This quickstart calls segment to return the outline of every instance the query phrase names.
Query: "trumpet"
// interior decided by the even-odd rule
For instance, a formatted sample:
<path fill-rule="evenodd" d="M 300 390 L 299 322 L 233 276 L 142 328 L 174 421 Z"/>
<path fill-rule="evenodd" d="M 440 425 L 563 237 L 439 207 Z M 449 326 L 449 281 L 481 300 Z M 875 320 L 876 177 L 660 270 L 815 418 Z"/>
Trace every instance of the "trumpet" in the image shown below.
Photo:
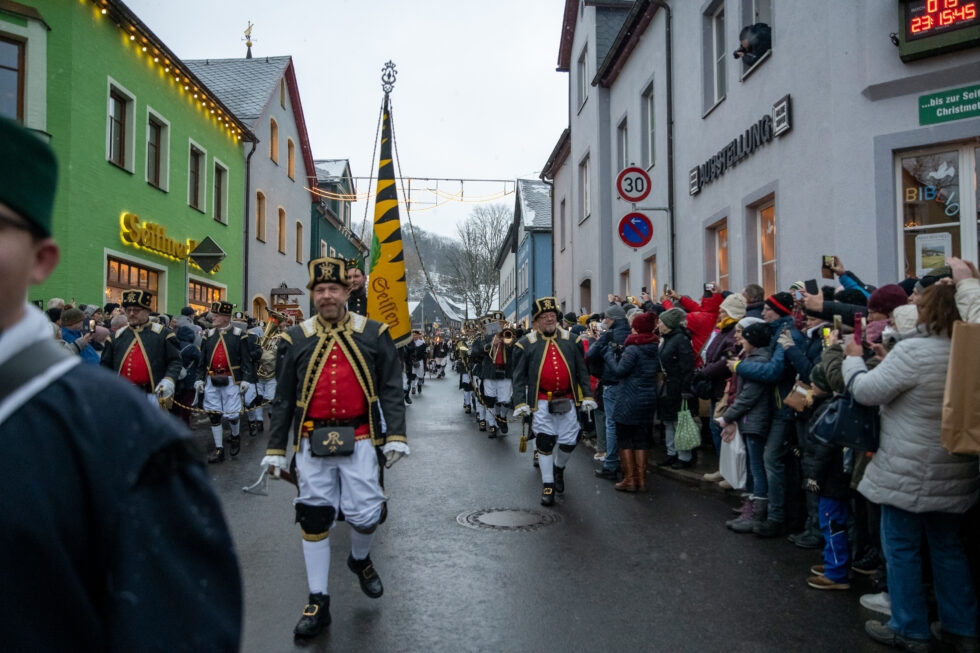
<path fill-rule="evenodd" d="M 510 346 L 516 341 L 516 332 L 512 328 L 508 327 L 501 331 L 501 338 L 505 345 Z"/>

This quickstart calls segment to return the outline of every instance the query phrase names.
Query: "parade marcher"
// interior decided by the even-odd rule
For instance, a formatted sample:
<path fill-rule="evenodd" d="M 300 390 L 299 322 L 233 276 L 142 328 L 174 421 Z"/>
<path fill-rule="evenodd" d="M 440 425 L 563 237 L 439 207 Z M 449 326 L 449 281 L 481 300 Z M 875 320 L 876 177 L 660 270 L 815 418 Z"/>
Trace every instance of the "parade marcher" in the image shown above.
<path fill-rule="evenodd" d="M 37 135 L 0 117 L 0 137 L 6 156 L 0 157 L 0 380 L 0 431 L 6 467 L 0 481 L 0 556 L 5 562 L 0 594 L 0 627 L 5 651 L 178 651 L 239 651 L 242 616 L 242 595 L 236 555 L 220 503 L 211 486 L 203 464 L 197 460 L 190 434 L 175 420 L 166 418 L 127 382 L 97 365 L 82 365 L 79 357 L 67 353 L 53 338 L 48 318 L 25 300 L 29 286 L 43 283 L 58 266 L 59 249 L 50 232 L 57 173 L 54 152 Z"/>
<path fill-rule="evenodd" d="M 270 403 L 274 399 L 277 382 L 275 377 L 276 367 L 276 352 L 281 334 L 280 322 L 286 318 L 284 314 L 271 311 L 264 328 L 256 327 L 259 333 L 259 338 L 258 342 L 261 352 L 256 368 L 257 382 L 255 388 L 257 405 L 249 414 L 251 428 L 253 416 L 258 432 L 264 432 L 264 410 L 262 404 Z"/>
<path fill-rule="evenodd" d="M 469 372 L 469 361 L 470 351 L 468 339 L 464 336 L 459 338 L 452 352 L 452 356 L 455 362 L 454 367 L 455 371 L 460 375 L 459 388 L 463 393 L 463 404 L 465 413 L 471 414 L 474 404 L 471 378 Z M 464 327 L 467 332 L 469 331 L 469 322 Z"/>
<path fill-rule="evenodd" d="M 513 369 L 512 350 L 514 343 L 514 332 L 508 327 L 503 313 L 498 311 L 491 314 L 487 332 L 492 328 L 495 332 L 484 339 L 483 349 L 486 356 L 481 357 L 483 373 L 483 399 L 486 406 L 486 419 L 489 425 L 489 438 L 496 438 L 498 426 L 501 434 L 508 434 L 507 418 L 510 414 L 510 399 L 513 393 Z"/>
<path fill-rule="evenodd" d="M 367 278 L 364 272 L 364 259 L 360 255 L 347 260 L 347 274 L 350 285 L 350 297 L 348 301 L 347 309 L 352 312 L 363 316 L 367 316 L 367 297 L 366 284 Z"/>
<path fill-rule="evenodd" d="M 491 340 L 485 333 L 491 316 L 484 316 L 476 320 L 476 333 L 470 347 L 469 368 L 473 390 L 475 394 L 476 406 L 476 417 L 480 431 L 486 431 L 488 422 L 491 418 L 489 410 L 485 403 L 485 393 L 483 384 L 485 376 L 484 367 L 489 358 L 485 345 Z"/>
<path fill-rule="evenodd" d="M 262 355 L 261 338 L 263 332 L 260 327 L 250 326 L 254 321 L 241 311 L 234 313 L 234 319 L 231 323 L 232 327 L 244 331 L 247 339 L 248 349 L 252 363 L 253 369 L 258 370 Z M 255 407 L 259 402 L 257 382 L 248 385 L 242 393 L 243 408 L 247 410 L 246 415 L 250 437 L 258 436 L 261 417 L 255 411 Z"/>
<path fill-rule="evenodd" d="M 547 506 L 555 504 L 555 493 L 564 493 L 564 469 L 577 443 L 579 425 L 575 408 L 590 411 L 598 407 L 592 397 L 589 378 L 581 348 L 568 331 L 556 327 L 561 316 L 556 299 L 551 296 L 535 300 L 532 312 L 532 331 L 518 341 L 514 349 L 514 384 L 513 401 L 515 418 L 533 414 L 532 425 L 536 438 L 539 467 L 543 486 L 541 504 Z M 557 443 L 558 451 L 552 454 Z"/>
<path fill-rule="evenodd" d="M 450 346 L 441 336 L 437 336 L 433 348 L 433 353 L 432 357 L 434 361 L 436 378 L 440 379 L 445 377 L 445 369 L 447 365 Z"/>
<path fill-rule="evenodd" d="M 410 380 L 411 394 L 416 394 L 421 395 L 426 370 L 427 350 L 427 346 L 421 330 L 413 330 L 412 337 L 413 348 L 411 358 L 411 371 Z"/>
<path fill-rule="evenodd" d="M 122 302 L 129 325 L 120 328 L 106 340 L 101 357 L 101 365 L 114 371 L 138 387 L 156 405 L 159 399 L 172 400 L 182 367 L 179 344 L 175 333 L 168 328 L 148 321 L 153 295 L 146 290 L 128 290 L 123 293 Z"/>
<path fill-rule="evenodd" d="M 203 394 L 203 405 L 209 416 L 215 449 L 207 460 L 210 464 L 224 461 L 223 433 L 222 418 L 226 418 L 230 424 L 229 454 L 234 457 L 240 452 L 239 419 L 243 404 L 242 397 L 256 381 L 247 331 L 231 326 L 232 304 L 225 301 L 217 301 L 211 307 L 212 327 L 205 332 L 202 344 L 202 360 L 194 390 Z"/>
<path fill-rule="evenodd" d="M 297 521 L 301 526 L 310 597 L 294 632 L 298 637 L 314 636 L 330 623 L 328 585 L 330 557 L 329 531 L 340 511 L 351 528 L 351 551 L 346 564 L 358 577 L 362 591 L 371 598 L 381 597 L 384 588 L 369 555 L 375 531 L 382 518 L 386 498 L 379 481 L 379 449 L 388 468 L 409 451 L 405 434 L 405 409 L 402 399 L 399 357 L 386 325 L 345 309 L 349 290 L 344 259 L 322 258 L 311 261 L 309 288 L 318 314 L 281 335 L 278 350 L 278 385 L 272 413 L 268 449 L 261 464 L 277 477 L 286 466 L 286 444 L 292 438 L 295 454 L 293 460 L 298 474 L 299 496 L 294 502 Z M 296 416 L 299 428 L 289 435 Z M 386 431 L 382 434 L 382 414 Z"/>
<path fill-rule="evenodd" d="M 404 346 L 399 349 L 399 356 L 401 361 L 402 373 L 403 401 L 405 405 L 411 405 L 413 402 L 410 396 L 414 381 L 413 364 L 415 349 L 416 346 L 413 338 Z"/>

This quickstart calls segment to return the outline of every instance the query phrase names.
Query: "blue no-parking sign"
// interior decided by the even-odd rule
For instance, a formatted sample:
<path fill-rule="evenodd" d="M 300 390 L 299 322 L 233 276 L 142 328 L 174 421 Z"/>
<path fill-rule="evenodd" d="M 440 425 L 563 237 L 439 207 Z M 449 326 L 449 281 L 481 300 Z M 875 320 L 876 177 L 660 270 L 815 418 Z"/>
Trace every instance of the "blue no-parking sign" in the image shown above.
<path fill-rule="evenodd" d="M 619 233 L 620 237 L 625 244 L 633 248 L 641 247 L 649 243 L 653 235 L 653 227 L 648 217 L 641 213 L 635 212 L 630 213 L 623 217 L 619 224 Z"/>

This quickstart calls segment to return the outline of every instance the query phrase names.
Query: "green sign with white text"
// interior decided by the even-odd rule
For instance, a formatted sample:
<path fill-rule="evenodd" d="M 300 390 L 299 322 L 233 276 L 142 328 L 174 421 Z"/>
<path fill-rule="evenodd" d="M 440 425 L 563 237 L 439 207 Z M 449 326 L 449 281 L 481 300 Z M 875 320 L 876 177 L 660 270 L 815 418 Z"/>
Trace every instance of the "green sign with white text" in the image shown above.
<path fill-rule="evenodd" d="M 980 116 L 980 84 L 919 96 L 919 125 L 927 125 Z"/>

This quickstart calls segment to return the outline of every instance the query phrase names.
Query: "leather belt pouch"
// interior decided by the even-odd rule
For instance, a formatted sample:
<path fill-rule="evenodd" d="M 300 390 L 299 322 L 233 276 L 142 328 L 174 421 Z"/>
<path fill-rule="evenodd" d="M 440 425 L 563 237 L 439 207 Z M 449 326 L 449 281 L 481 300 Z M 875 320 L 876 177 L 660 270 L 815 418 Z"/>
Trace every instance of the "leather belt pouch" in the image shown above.
<path fill-rule="evenodd" d="M 354 451 L 355 443 L 355 427 L 351 426 L 324 427 L 316 428 L 309 434 L 310 452 L 314 457 L 350 456 Z"/>
<path fill-rule="evenodd" d="M 549 402 L 548 409 L 550 414 L 564 414 L 570 411 L 572 406 L 572 401 L 569 399 L 557 399 Z"/>
<path fill-rule="evenodd" d="M 222 375 L 211 375 L 210 377 L 211 383 L 213 387 L 225 387 L 229 385 L 230 377 Z"/>
<path fill-rule="evenodd" d="M 496 369 L 495 372 L 495 379 L 499 380 L 506 379 L 506 370 L 502 369 Z"/>

